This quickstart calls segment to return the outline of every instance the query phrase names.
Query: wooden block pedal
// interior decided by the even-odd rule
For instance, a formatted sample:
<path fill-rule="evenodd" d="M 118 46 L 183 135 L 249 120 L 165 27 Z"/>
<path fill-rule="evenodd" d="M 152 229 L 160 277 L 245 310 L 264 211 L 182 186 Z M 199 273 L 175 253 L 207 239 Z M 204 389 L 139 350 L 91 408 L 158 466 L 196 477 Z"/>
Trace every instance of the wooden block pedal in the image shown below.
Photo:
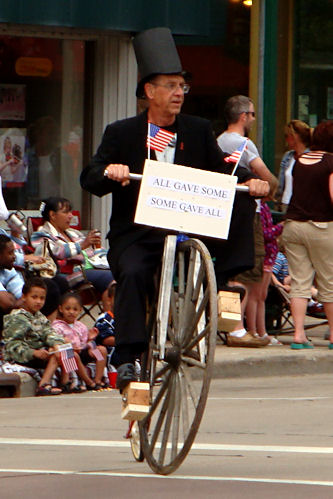
<path fill-rule="evenodd" d="M 236 325 L 241 319 L 241 304 L 240 297 L 239 293 L 237 293 L 226 291 L 218 291 L 218 331 L 228 332 L 232 331 Z"/>
<path fill-rule="evenodd" d="M 144 418 L 149 412 L 150 400 L 150 396 L 149 383 L 141 382 L 132 382 L 122 391 L 122 410 L 121 415 L 122 419 L 126 419 L 131 421 L 136 420 L 140 420 Z"/>

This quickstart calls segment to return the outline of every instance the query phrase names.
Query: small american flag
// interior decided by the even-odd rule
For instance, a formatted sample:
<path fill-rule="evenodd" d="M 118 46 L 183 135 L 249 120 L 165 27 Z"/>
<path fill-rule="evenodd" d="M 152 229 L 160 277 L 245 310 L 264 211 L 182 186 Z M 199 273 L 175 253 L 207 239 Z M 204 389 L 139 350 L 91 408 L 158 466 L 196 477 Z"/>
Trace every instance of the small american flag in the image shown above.
<path fill-rule="evenodd" d="M 92 340 L 88 344 L 88 348 L 92 349 L 91 350 L 91 352 L 97 361 L 103 360 L 104 358 L 102 354 L 98 348 L 97 349 L 96 342 Z"/>
<path fill-rule="evenodd" d="M 235 163 L 239 162 L 240 159 L 246 147 L 247 139 L 244 140 L 244 141 L 232 154 L 225 158 L 224 159 L 225 162 L 231 162 Z"/>
<path fill-rule="evenodd" d="M 146 145 L 152 149 L 161 152 L 163 152 L 165 149 L 175 137 L 175 134 L 159 127 L 149 122 L 148 127 L 148 134 L 147 141 Z"/>
<path fill-rule="evenodd" d="M 73 371 L 76 371 L 78 368 L 75 358 L 74 353 L 74 351 L 72 347 L 60 351 L 61 357 L 61 361 L 63 366 L 66 373 Z"/>

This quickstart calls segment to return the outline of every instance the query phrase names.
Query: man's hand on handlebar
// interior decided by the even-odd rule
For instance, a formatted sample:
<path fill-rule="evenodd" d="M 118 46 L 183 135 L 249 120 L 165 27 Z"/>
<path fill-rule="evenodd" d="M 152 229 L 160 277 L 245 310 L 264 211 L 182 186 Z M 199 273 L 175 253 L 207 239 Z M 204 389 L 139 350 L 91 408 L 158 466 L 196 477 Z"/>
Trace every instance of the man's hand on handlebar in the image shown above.
<path fill-rule="evenodd" d="M 104 175 L 110 179 L 121 183 L 122 187 L 128 185 L 130 181 L 130 173 L 128 165 L 118 164 L 110 164 L 105 168 Z M 249 190 L 249 194 L 255 197 L 266 197 L 269 193 L 270 189 L 269 182 L 254 178 L 247 181 L 243 184 L 238 184 L 248 186 Z"/>
<path fill-rule="evenodd" d="M 270 187 L 268 182 L 260 179 L 253 178 L 249 180 L 243 185 L 247 185 L 249 188 L 249 194 L 255 197 L 265 197 L 269 194 L 270 190 Z"/>
<path fill-rule="evenodd" d="M 110 164 L 105 168 L 104 175 L 110 179 L 121 183 L 122 187 L 128 185 L 130 181 L 129 178 L 129 168 L 127 165 L 119 164 Z"/>

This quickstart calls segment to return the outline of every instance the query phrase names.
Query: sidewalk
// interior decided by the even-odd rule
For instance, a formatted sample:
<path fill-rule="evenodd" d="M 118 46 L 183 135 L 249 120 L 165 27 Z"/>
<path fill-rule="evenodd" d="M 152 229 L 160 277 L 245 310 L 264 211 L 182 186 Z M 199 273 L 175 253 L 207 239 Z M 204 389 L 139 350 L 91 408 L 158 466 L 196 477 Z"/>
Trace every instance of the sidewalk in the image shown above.
<path fill-rule="evenodd" d="M 325 334 L 328 330 L 328 325 L 320 325 L 307 331 L 308 338 L 311 339 L 315 349 L 301 350 L 290 350 L 290 344 L 293 340 L 293 334 L 287 334 L 279 335 L 278 338 L 283 344 L 282 346 L 268 346 L 261 348 L 243 348 L 227 347 L 218 339 L 215 353 L 214 378 L 252 377 L 284 375 L 290 375 L 328 373 L 333 373 L 333 350 L 328 350 L 328 341 L 324 339 Z"/>
<path fill-rule="evenodd" d="M 268 346 L 261 348 L 238 348 L 225 346 L 218 337 L 217 342 L 213 375 L 213 379 L 234 378 L 249 378 L 267 376 L 274 376 L 329 373 L 333 372 L 333 350 L 328 350 L 328 341 L 323 339 L 328 329 L 328 325 L 320 325 L 307 331 L 308 338 L 312 340 L 315 349 L 303 350 L 290 350 L 290 344 L 293 339 L 292 334 L 279 335 L 278 339 L 284 344 L 280 346 Z M 35 395 L 36 382 L 27 374 L 20 373 L 21 382 L 16 392 L 16 396 L 23 397 Z M 2 393 L 0 384 L 0 398 L 9 394 Z M 12 384 L 17 386 L 17 380 L 13 380 Z M 317 321 L 311 319 L 312 323 Z"/>

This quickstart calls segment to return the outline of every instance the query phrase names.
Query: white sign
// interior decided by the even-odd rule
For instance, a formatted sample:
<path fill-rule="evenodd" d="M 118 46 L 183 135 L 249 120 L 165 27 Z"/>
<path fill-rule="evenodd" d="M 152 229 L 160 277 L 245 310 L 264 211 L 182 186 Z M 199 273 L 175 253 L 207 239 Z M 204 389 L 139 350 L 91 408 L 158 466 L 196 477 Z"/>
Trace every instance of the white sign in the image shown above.
<path fill-rule="evenodd" d="M 141 185 L 135 218 L 136 223 L 178 231 L 223 239 L 227 239 L 228 235 L 237 181 L 237 177 L 193 168 L 150 160 L 146 160 Z"/>

